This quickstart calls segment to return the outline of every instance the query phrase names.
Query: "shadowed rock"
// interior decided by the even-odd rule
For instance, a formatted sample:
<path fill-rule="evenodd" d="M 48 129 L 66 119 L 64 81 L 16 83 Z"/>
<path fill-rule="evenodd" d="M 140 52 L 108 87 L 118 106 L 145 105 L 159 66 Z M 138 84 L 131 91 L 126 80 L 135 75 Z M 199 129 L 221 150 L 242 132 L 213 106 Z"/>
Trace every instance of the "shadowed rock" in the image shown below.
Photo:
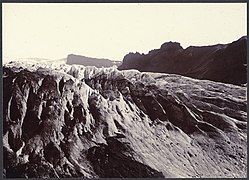
<path fill-rule="evenodd" d="M 136 69 L 143 72 L 156 72 L 178 74 L 198 79 L 203 79 L 210 80 L 238 85 L 246 84 L 247 80 L 246 72 L 247 66 L 247 37 L 243 37 L 238 40 L 228 44 L 220 44 L 209 46 L 191 46 L 185 49 L 182 48 L 179 43 L 173 42 L 168 42 L 163 44 L 160 49 L 156 49 L 151 51 L 146 55 L 137 53 L 130 53 L 125 56 L 122 63 L 117 69 L 123 70 L 128 69 Z"/>

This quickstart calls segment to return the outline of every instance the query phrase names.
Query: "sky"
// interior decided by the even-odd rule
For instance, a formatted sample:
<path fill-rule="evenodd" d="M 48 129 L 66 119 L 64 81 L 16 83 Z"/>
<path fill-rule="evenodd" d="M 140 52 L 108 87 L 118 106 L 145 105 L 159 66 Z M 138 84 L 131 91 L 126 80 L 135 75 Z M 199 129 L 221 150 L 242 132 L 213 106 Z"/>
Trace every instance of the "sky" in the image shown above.
<path fill-rule="evenodd" d="M 127 53 L 132 52 L 148 53 L 151 49 L 158 49 L 166 41 L 180 42 L 183 48 L 185 48 L 191 45 L 197 46 L 229 43 L 238 39 L 247 34 L 247 14 L 246 3 L 140 3 L 116 3 L 105 3 L 92 4 L 88 3 L 74 4 L 58 3 L 54 4 L 38 3 L 3 3 L 2 20 L 3 55 L 4 59 L 27 58 L 38 58 L 57 59 L 66 58 L 68 54 L 75 54 L 98 58 L 107 58 L 113 60 L 122 60 Z"/>

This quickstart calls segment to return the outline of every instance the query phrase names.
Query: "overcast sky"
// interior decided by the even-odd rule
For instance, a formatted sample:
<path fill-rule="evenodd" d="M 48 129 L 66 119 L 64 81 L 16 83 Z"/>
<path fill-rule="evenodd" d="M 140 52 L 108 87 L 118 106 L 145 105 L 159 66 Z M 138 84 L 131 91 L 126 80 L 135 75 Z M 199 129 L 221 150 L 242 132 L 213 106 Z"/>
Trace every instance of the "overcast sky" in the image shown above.
<path fill-rule="evenodd" d="M 88 4 L 84 3 L 80 4 L 36 4 L 27 4 L 3 3 L 3 56 L 9 58 L 23 58 L 30 57 L 56 59 L 65 58 L 69 54 L 76 54 L 100 58 L 108 58 L 114 60 L 122 60 L 125 54 L 132 52 L 146 53 L 150 50 L 158 48 L 165 42 L 170 41 L 180 42 L 183 47 L 185 48 L 191 45 L 210 45 L 218 43 L 229 43 L 245 35 L 247 31 L 246 7 L 246 3 L 224 3 L 226 4 L 210 3 L 176 3 L 172 4 L 168 3 L 136 4 L 135 3 L 129 4 Z"/>

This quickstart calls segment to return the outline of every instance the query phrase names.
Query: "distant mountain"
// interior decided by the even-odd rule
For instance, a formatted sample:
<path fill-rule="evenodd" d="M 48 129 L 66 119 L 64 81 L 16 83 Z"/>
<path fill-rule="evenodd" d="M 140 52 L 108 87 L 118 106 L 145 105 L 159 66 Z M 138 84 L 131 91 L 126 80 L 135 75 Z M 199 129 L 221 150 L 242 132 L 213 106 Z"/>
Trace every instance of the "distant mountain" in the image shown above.
<path fill-rule="evenodd" d="M 229 44 L 220 44 L 209 46 L 191 46 L 185 49 L 181 47 L 180 43 L 174 42 L 167 42 L 162 45 L 160 49 L 156 49 L 151 51 L 146 55 L 138 53 L 130 53 L 125 56 L 122 63 L 117 69 L 123 70 L 128 69 L 136 69 L 140 71 L 147 72 L 162 72 L 167 73 L 178 74 L 198 79 L 203 79 L 210 80 L 238 85 L 243 84 L 247 82 L 247 78 L 246 74 L 247 70 L 247 46 L 246 48 L 247 37 L 244 36 L 238 40 L 233 42 Z"/>
<path fill-rule="evenodd" d="M 71 54 L 69 55 L 68 55 L 66 63 L 67 64 L 71 65 L 74 64 L 82 65 L 87 66 L 95 66 L 100 68 L 101 67 L 106 67 L 119 66 L 120 64 L 120 62 L 119 61 L 115 61 L 107 59 L 102 59 L 94 58 L 78 55 Z"/>

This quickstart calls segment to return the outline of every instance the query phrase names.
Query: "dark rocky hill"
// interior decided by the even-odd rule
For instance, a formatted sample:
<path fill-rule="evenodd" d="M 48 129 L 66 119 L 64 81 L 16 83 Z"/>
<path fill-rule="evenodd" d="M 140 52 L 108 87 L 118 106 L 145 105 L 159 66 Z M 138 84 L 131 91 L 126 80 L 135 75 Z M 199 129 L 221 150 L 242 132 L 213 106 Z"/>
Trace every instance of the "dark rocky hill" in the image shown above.
<path fill-rule="evenodd" d="M 94 58 L 78 55 L 71 54 L 69 55 L 68 55 L 66 63 L 67 64 L 71 65 L 74 64 L 82 65 L 87 66 L 95 66 L 100 68 L 102 67 L 106 67 L 119 66 L 120 64 L 120 62 L 118 61 L 114 61 L 107 59 L 102 59 Z"/>
<path fill-rule="evenodd" d="M 238 85 L 245 84 L 247 81 L 247 47 L 246 45 L 247 41 L 247 37 L 243 37 L 229 44 L 220 44 L 209 46 L 191 46 L 185 49 L 183 49 L 179 43 L 175 42 L 168 42 L 163 44 L 160 49 L 156 49 L 151 51 L 146 55 L 138 53 L 130 53 L 125 56 L 122 63 L 117 69 L 123 70 L 128 69 L 136 69 L 143 72 L 162 72 L 174 74 L 178 74 L 198 79 L 203 79 L 210 80 Z"/>

